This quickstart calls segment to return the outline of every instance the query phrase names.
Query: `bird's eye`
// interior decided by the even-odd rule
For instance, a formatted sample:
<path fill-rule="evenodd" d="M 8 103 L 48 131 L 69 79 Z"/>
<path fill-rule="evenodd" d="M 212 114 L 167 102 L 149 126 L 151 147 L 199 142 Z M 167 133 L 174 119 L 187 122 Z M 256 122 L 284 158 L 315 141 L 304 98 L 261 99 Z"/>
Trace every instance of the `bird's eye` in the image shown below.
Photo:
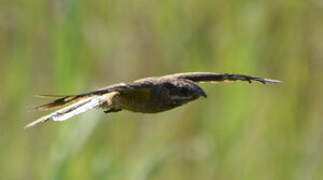
<path fill-rule="evenodd" d="M 182 94 L 187 95 L 189 91 L 188 90 L 187 88 L 181 88 L 180 91 Z"/>

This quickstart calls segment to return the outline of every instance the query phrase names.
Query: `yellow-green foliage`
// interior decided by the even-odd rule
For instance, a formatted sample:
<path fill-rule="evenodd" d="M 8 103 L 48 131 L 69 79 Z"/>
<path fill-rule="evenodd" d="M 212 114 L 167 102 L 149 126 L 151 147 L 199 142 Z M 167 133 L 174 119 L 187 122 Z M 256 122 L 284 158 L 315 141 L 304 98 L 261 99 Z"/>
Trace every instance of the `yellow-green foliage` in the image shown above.
<path fill-rule="evenodd" d="M 214 179 L 225 180 L 296 180 L 323 179 L 323 92 L 323 5 L 321 0 L 274 0 L 262 1 L 244 0 L 240 1 L 202 0 L 94 0 L 90 1 L 62 0 L 45 1 L 41 0 L 1 0 L 0 6 L 0 179 L 91 180 L 107 179 L 160 180 Z M 43 114 L 29 110 L 33 106 L 48 102 L 34 98 L 34 94 L 71 94 L 91 90 L 122 81 L 128 81 L 147 76 L 187 71 L 202 71 L 240 73 L 282 80 L 283 84 L 268 85 L 243 83 L 245 82 L 211 85 L 202 85 L 209 97 L 171 111 L 152 115 L 125 112 L 106 114 L 100 111 L 93 111 L 77 117 L 63 123 L 50 123 L 25 131 L 23 126 Z"/>

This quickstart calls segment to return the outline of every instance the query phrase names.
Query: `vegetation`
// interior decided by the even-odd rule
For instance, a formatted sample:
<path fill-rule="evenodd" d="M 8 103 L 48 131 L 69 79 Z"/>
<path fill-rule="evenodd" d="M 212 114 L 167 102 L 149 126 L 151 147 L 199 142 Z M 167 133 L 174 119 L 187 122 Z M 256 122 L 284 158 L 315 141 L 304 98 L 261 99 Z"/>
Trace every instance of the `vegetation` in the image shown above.
<path fill-rule="evenodd" d="M 323 178 L 322 135 L 323 83 L 323 38 L 323 3 L 318 0 L 253 1 L 249 0 L 236 1 L 204 0 L 164 0 L 160 1 L 144 0 L 45 1 L 1 0 L 0 5 L 0 124 L 0 179 L 69 179 L 98 179 L 169 180 L 186 179 L 256 180 L 261 179 L 302 180 Z M 33 106 L 47 102 L 46 100 L 34 98 L 34 94 L 67 94 L 84 92 L 122 81 L 130 81 L 141 77 L 187 71 L 202 71 L 240 73 L 282 80 L 283 84 L 274 85 L 250 84 L 245 82 L 203 85 L 209 97 L 171 111 L 152 115 L 124 112 L 106 115 L 100 111 L 93 111 L 62 123 L 50 123 L 25 131 L 23 125 L 44 114 L 29 110 Z"/>

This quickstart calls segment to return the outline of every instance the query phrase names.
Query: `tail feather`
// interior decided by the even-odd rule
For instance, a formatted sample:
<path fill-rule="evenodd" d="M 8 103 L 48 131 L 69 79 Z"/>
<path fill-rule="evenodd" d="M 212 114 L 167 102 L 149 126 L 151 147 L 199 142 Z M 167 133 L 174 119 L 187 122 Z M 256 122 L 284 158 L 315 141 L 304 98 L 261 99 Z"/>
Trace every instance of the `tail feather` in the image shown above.
<path fill-rule="evenodd" d="M 71 102 L 79 99 L 81 97 L 74 95 L 70 95 L 72 96 L 65 96 L 61 98 L 57 99 L 50 103 L 43 105 L 35 107 L 34 109 L 41 111 L 46 111 L 56 107 L 59 107 Z M 50 97 L 46 95 L 47 96 L 41 95 L 41 97 Z M 52 95 L 51 97 L 53 97 Z"/>
<path fill-rule="evenodd" d="M 49 120 L 58 121 L 63 121 L 68 119 L 74 116 L 82 113 L 100 106 L 106 102 L 108 95 L 109 94 L 104 94 L 106 95 L 88 97 L 78 101 L 68 106 L 58 110 L 48 115 L 42 117 L 30 123 L 25 126 L 25 129 L 28 128 L 32 127 L 41 123 L 43 123 Z M 55 101 L 52 103 L 45 105 L 43 106 L 47 108 L 50 107 L 55 107 L 66 103 L 59 103 L 64 101 L 62 97 L 58 102 L 60 102 L 55 104 Z M 74 100 L 76 99 L 71 99 Z"/>
<path fill-rule="evenodd" d="M 76 101 L 90 97 L 95 96 L 99 96 L 113 92 L 115 92 L 127 88 L 127 85 L 122 83 L 121 83 L 119 84 L 114 85 L 99 89 L 99 90 L 83 93 L 82 94 L 72 95 L 63 96 L 59 95 L 38 95 L 38 97 L 47 98 L 59 98 L 52 102 L 47 104 L 35 107 L 33 108 L 40 111 L 46 111 L 54 108 L 59 107 L 71 102 Z"/>
<path fill-rule="evenodd" d="M 38 95 L 34 95 L 34 97 L 41 98 L 60 98 L 68 96 L 71 96 L 69 95 L 58 95 L 44 94 L 36 94 Z"/>

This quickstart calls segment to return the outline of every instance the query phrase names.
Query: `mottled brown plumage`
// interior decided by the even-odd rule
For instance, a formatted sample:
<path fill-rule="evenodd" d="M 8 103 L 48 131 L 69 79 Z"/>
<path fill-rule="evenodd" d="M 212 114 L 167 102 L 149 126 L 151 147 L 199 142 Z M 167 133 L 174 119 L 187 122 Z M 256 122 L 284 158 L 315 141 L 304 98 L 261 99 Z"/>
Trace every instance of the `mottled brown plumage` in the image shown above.
<path fill-rule="evenodd" d="M 207 82 L 240 81 L 249 81 L 247 82 L 257 81 L 263 83 L 277 83 L 281 81 L 260 78 L 252 76 L 235 74 L 222 74 L 202 72 L 195 72 L 193 73 L 181 73 L 157 77 L 150 77 L 127 83 L 122 83 L 109 86 L 98 90 L 76 95 L 63 96 L 48 104 L 36 107 L 37 110 L 43 111 L 62 106 L 71 103 L 73 104 L 58 110 L 27 125 L 26 128 L 51 120 L 58 121 L 63 121 L 73 116 L 97 107 L 105 109 L 106 113 L 122 111 L 123 109 L 135 112 L 150 113 L 155 113 L 169 110 L 179 106 L 183 105 L 200 97 L 206 97 L 207 95 L 197 83 L 200 82 Z M 42 95 L 47 97 L 52 95 Z"/>

